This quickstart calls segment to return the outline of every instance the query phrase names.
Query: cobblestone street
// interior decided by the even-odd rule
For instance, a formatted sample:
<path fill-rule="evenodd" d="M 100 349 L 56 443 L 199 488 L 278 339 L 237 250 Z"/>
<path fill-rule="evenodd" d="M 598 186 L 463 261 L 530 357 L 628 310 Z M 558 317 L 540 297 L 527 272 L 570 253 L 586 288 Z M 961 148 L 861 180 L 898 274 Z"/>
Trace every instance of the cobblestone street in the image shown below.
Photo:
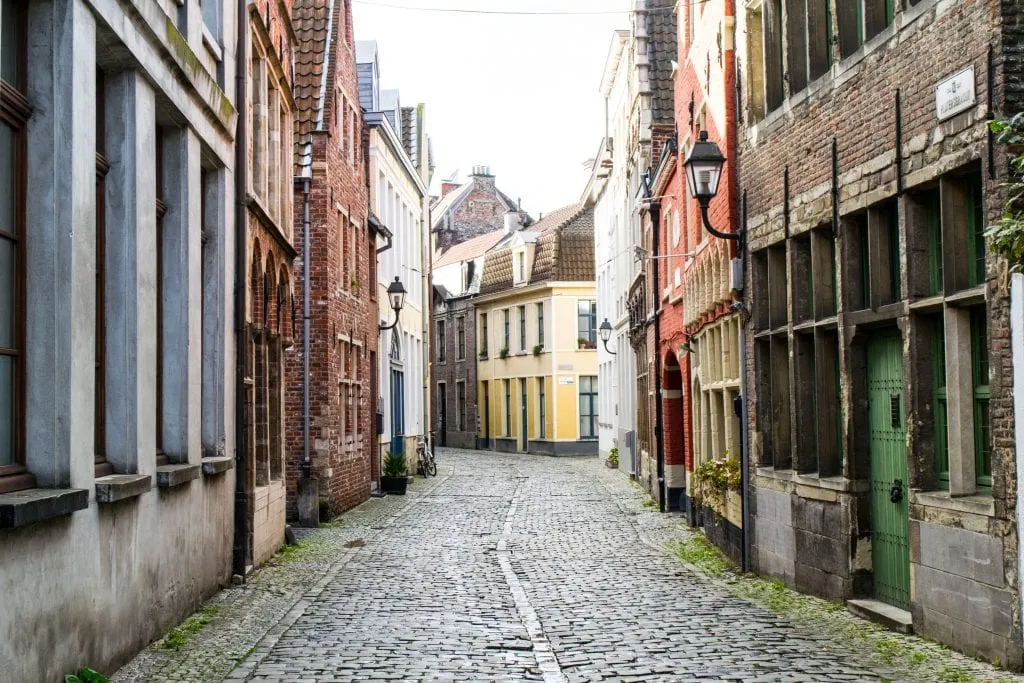
<path fill-rule="evenodd" d="M 299 550 L 287 552 L 243 587 L 222 591 L 193 620 L 187 641 L 174 648 L 158 642 L 117 673 L 114 681 L 279 681 L 283 682 L 380 680 L 537 681 L 715 681 L 1020 680 L 1013 676 L 918 639 L 886 634 L 839 610 L 824 611 L 820 622 L 799 622 L 737 598 L 727 581 L 702 576 L 664 549 L 667 543 L 690 534 L 676 517 L 650 511 L 641 493 L 619 474 L 606 470 L 597 459 L 561 459 L 441 450 L 438 478 L 416 481 L 408 496 L 373 500 L 307 536 Z M 878 644 L 914 654 L 915 669 L 902 669 Z M 836 635 L 849 625 L 869 632 L 862 640 L 845 641 Z"/>

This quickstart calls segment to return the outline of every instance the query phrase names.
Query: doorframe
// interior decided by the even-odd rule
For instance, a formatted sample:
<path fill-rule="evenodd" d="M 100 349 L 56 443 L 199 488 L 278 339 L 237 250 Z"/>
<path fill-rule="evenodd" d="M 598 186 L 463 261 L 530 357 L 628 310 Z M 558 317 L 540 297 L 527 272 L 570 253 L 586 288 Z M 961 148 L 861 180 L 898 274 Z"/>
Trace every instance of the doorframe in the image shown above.
<path fill-rule="evenodd" d="M 520 435 L 522 443 L 521 452 L 527 452 L 529 447 L 528 418 L 528 387 L 526 378 L 520 378 L 520 422 Z"/>
<path fill-rule="evenodd" d="M 910 459 L 905 440 L 907 432 L 908 396 L 905 378 L 906 366 L 903 349 L 903 330 L 896 325 L 877 328 L 865 335 L 863 348 L 864 354 L 864 404 L 865 453 L 867 457 L 867 468 L 868 494 L 867 498 L 869 529 L 873 543 L 872 556 L 873 597 L 901 609 L 909 609 L 911 604 L 910 586 L 911 564 L 910 560 L 909 505 L 910 484 L 909 479 Z M 877 578 L 879 553 L 875 552 L 874 542 L 879 520 L 875 520 L 874 509 L 877 495 L 882 496 L 874 490 L 875 480 L 875 461 L 873 449 L 871 413 L 871 371 L 873 346 L 887 337 L 896 344 L 900 367 L 899 385 L 901 430 L 903 437 L 902 460 L 903 486 L 902 515 L 903 529 L 902 538 L 905 549 L 906 562 L 901 562 L 900 569 L 905 571 L 905 575 L 899 579 L 905 579 L 907 596 L 905 605 L 892 603 L 879 596 Z"/>
<path fill-rule="evenodd" d="M 439 445 L 443 447 L 447 447 L 447 422 L 448 418 L 447 409 L 447 383 L 442 381 L 438 383 L 439 423 Z"/>

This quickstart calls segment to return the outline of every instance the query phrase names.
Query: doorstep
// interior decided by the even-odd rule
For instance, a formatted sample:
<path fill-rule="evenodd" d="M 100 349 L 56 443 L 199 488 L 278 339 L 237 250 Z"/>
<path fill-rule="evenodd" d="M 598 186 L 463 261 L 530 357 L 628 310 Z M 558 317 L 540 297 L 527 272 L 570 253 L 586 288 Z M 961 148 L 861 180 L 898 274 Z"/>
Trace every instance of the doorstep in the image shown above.
<path fill-rule="evenodd" d="M 848 611 L 857 616 L 880 624 L 891 630 L 909 635 L 913 633 L 912 617 L 910 612 L 881 601 L 870 599 L 855 599 L 846 601 Z"/>

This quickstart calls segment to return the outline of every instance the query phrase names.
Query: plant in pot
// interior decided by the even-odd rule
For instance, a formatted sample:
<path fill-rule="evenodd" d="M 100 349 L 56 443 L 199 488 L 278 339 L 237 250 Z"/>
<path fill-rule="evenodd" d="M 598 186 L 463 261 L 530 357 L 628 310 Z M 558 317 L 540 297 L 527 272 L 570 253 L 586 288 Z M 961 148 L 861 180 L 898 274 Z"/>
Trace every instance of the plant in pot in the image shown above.
<path fill-rule="evenodd" d="M 507 348 L 502 348 L 500 352 L 500 355 L 501 359 L 507 359 L 510 354 L 509 349 Z"/>
<path fill-rule="evenodd" d="M 533 355 L 536 356 L 540 356 L 542 352 L 544 347 L 543 346 L 538 344 L 533 347 Z"/>
<path fill-rule="evenodd" d="M 406 474 L 405 454 L 386 452 L 383 469 L 383 474 L 381 478 L 381 488 L 384 493 L 401 495 L 405 495 L 408 481 Z"/>

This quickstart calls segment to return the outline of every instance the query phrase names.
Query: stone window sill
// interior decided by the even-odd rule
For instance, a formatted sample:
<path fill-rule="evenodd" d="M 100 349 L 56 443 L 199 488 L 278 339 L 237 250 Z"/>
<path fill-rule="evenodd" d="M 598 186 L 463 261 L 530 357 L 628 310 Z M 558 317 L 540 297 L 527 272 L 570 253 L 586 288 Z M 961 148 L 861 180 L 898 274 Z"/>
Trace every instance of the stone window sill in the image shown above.
<path fill-rule="evenodd" d="M 199 478 L 201 471 L 201 465 L 195 464 L 174 464 L 157 467 L 156 469 L 157 483 L 158 487 L 164 489 L 174 488 L 186 484 L 195 479 Z"/>
<path fill-rule="evenodd" d="M 911 493 L 911 502 L 927 507 L 939 508 L 958 512 L 989 517 L 995 517 L 995 501 L 991 496 L 981 495 L 962 496 L 956 497 L 951 496 L 948 491 L 916 491 Z"/>
<path fill-rule="evenodd" d="M 115 474 L 95 479 L 97 503 L 106 504 L 140 496 L 152 488 L 152 479 L 151 475 L 126 474 Z"/>
<path fill-rule="evenodd" d="M 202 470 L 204 475 L 208 477 L 222 474 L 234 468 L 235 465 L 234 458 L 227 456 L 216 456 L 214 457 L 206 457 L 202 459 Z"/>
<path fill-rule="evenodd" d="M 88 507 L 89 493 L 87 489 L 29 489 L 0 495 L 0 529 L 14 529 L 65 516 Z"/>

